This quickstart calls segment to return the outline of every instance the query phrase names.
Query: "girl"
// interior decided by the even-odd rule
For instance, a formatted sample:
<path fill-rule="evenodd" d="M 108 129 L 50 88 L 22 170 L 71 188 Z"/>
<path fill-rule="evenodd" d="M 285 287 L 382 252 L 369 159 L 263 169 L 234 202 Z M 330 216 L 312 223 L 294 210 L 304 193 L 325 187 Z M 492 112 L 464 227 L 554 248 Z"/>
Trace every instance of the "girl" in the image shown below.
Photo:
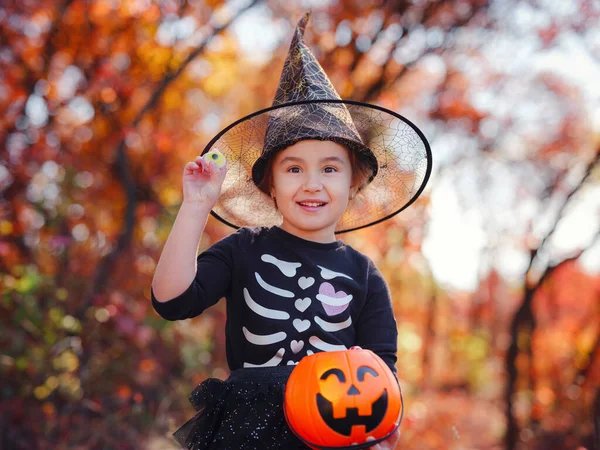
<path fill-rule="evenodd" d="M 284 385 L 291 371 L 302 357 L 317 352 L 362 347 L 377 353 L 395 374 L 397 332 L 388 287 L 371 260 L 336 238 L 335 233 L 361 228 L 390 217 L 413 202 L 425 186 L 431 168 L 429 147 L 421 132 L 405 119 L 378 106 L 341 101 L 316 59 L 302 41 L 308 14 L 299 22 L 284 68 L 273 106 L 238 121 L 219 133 L 204 150 L 219 159 L 218 150 L 227 156 L 227 165 L 221 166 L 203 156 L 185 165 L 183 176 L 183 202 L 156 269 L 151 290 L 154 309 L 168 321 L 195 317 L 222 298 L 227 298 L 226 351 L 231 374 L 227 380 L 207 379 L 189 397 L 198 413 L 173 434 L 185 448 L 197 449 L 307 449 L 288 429 L 282 407 Z M 239 229 L 196 257 L 196 250 L 209 214 Z M 386 441 L 371 447 L 377 449 L 393 448 L 399 436 L 399 430 Z"/>

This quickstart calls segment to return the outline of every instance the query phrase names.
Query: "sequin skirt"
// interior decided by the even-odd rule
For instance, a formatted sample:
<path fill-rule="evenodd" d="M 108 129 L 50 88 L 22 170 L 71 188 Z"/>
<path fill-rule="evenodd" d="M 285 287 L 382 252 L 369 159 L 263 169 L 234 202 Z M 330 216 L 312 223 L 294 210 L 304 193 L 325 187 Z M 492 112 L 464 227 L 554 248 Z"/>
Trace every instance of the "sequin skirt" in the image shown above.
<path fill-rule="evenodd" d="M 197 413 L 172 435 L 185 449 L 202 450 L 252 450 L 256 449 L 267 450 L 284 450 L 309 449 L 291 431 L 286 422 L 283 411 L 283 396 L 286 382 L 294 366 L 282 366 L 284 367 L 246 368 L 232 371 L 230 376 L 224 381 L 214 378 L 207 379 L 196 387 L 189 398 Z"/>

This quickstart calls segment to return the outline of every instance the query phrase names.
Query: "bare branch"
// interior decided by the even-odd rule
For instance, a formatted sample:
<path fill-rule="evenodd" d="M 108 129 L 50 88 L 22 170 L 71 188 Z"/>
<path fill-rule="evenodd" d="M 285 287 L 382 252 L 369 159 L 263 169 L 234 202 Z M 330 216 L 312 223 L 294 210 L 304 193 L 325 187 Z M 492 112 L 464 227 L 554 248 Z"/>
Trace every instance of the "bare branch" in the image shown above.
<path fill-rule="evenodd" d="M 583 385 L 588 381 L 588 377 L 590 373 L 593 366 L 594 362 L 600 361 L 600 333 L 599 333 L 593 346 L 590 350 L 587 355 L 587 362 L 584 367 L 580 368 L 576 374 L 574 378 L 574 384 Z"/>
<path fill-rule="evenodd" d="M 580 181 L 563 200 L 558 212 L 554 223 L 550 230 L 545 235 L 538 246 L 531 250 L 529 263 L 526 272 L 528 273 L 532 267 L 535 259 L 539 252 L 544 246 L 548 239 L 552 236 L 564 214 L 566 208 L 570 200 L 580 189 L 587 181 L 600 160 L 600 148 L 598 148 L 595 156 L 588 164 L 584 175 Z"/>
<path fill-rule="evenodd" d="M 386 82 L 385 77 L 385 73 L 395 51 L 399 45 L 400 39 L 396 43 L 388 55 L 378 79 L 374 84 L 370 86 L 361 98 L 361 101 L 372 101 L 377 98 L 382 91 L 393 86 L 407 73 L 408 69 L 415 65 L 425 55 L 435 52 L 435 49 L 428 49 L 420 57 L 409 63 L 404 65 L 400 71 L 396 75 Z M 488 2 L 486 1 L 476 5 L 470 15 L 463 18 L 453 25 L 451 29 L 456 29 L 465 26 L 482 11 L 488 7 Z M 433 16 L 437 9 L 443 7 L 443 1 L 438 4 L 430 4 L 425 11 L 421 22 L 424 23 Z"/>
<path fill-rule="evenodd" d="M 600 389 L 598 389 L 596 393 L 595 401 L 594 402 L 592 416 L 593 416 L 594 436 L 595 434 L 594 441 L 595 445 L 593 447 L 597 449 L 600 448 Z"/>
<path fill-rule="evenodd" d="M 404 36 L 400 36 L 390 49 L 379 73 L 379 77 L 375 83 L 373 83 L 361 97 L 362 101 L 368 101 L 376 98 L 384 88 L 386 86 L 385 79 L 385 75 L 390 64 L 394 60 L 393 56 Z M 420 22 L 424 23 L 432 17 L 436 11 L 442 7 L 445 3 L 441 2 L 439 3 L 429 3 L 424 12 Z M 398 80 L 406 72 L 407 68 L 412 66 L 416 61 L 403 66 L 400 72 L 396 76 L 393 80 Z M 408 5 L 404 4 L 405 10 Z M 354 70 L 356 66 L 352 68 Z M 392 85 L 393 83 L 388 84 Z"/>
<path fill-rule="evenodd" d="M 136 185 L 130 172 L 128 159 L 125 149 L 125 136 L 122 136 L 116 150 L 116 163 L 119 175 L 119 179 L 123 185 L 127 201 L 123 221 L 124 227 L 113 250 L 102 258 L 96 269 L 92 283 L 78 308 L 77 317 L 82 318 L 91 300 L 103 287 L 110 276 L 114 262 L 120 253 L 129 245 L 133 231 L 134 226 L 136 203 Z M 185 69 L 194 59 L 204 51 L 209 43 L 220 33 L 226 29 L 243 13 L 257 4 L 260 0 L 255 0 L 240 10 L 226 23 L 214 29 L 210 36 L 201 44 L 191 52 L 182 64 L 175 70 L 167 74 L 161 81 L 148 101 L 138 113 L 132 122 L 132 127 L 137 126 L 142 118 L 154 107 L 166 89 Z"/>
<path fill-rule="evenodd" d="M 54 53 L 54 46 L 53 42 L 54 38 L 60 29 L 60 24 L 63 16 L 74 0 L 65 0 L 64 4 L 59 5 L 55 20 L 52 23 L 46 39 L 42 53 L 44 62 L 44 65 L 39 74 L 34 73 L 19 55 L 17 59 L 21 60 L 19 65 L 26 70 L 24 91 L 25 89 L 24 99 L 20 113 L 14 115 L 15 119 L 23 114 L 25 109 L 27 99 L 33 94 L 37 81 L 47 74 L 50 62 Z M 8 136 L 17 129 L 14 120 L 10 128 L 4 132 L 4 146 L 6 149 Z"/>
<path fill-rule="evenodd" d="M 232 17 L 228 22 L 218 27 L 214 28 L 213 33 L 200 45 L 192 51 L 181 65 L 175 70 L 167 74 L 161 81 L 149 100 L 139 112 L 131 124 L 135 127 L 146 113 L 153 108 L 166 89 L 174 80 L 178 78 L 187 67 L 198 55 L 202 53 L 210 42 L 219 34 L 230 26 L 232 22 L 247 10 L 259 3 L 259 0 L 253 0 L 250 4 L 238 11 L 236 16 Z"/>
<path fill-rule="evenodd" d="M 532 356 L 531 338 L 536 327 L 536 321 L 532 307 L 533 299 L 545 280 L 549 278 L 555 270 L 579 258 L 586 249 L 592 247 L 597 241 L 600 235 L 600 229 L 596 234 L 589 244 L 583 248 L 579 250 L 573 255 L 554 265 L 547 267 L 541 276 L 534 285 L 526 284 L 523 301 L 512 321 L 510 327 L 511 343 L 508 349 L 506 357 L 507 386 L 505 392 L 507 428 L 505 440 L 507 450 L 512 450 L 515 448 L 519 431 L 513 411 L 513 398 L 518 374 L 516 365 L 516 361 L 519 353 L 518 341 L 519 333 L 524 332 L 528 334 L 524 351 Z"/>

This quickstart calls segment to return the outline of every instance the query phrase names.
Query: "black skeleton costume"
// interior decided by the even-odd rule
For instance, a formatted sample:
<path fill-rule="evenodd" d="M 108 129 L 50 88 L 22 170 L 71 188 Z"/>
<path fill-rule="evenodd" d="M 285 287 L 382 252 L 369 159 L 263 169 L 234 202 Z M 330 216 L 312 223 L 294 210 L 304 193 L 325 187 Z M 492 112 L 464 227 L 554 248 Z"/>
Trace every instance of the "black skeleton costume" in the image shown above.
<path fill-rule="evenodd" d="M 227 300 L 227 358 L 230 369 L 294 365 L 304 356 L 320 351 L 342 350 L 357 345 L 376 352 L 395 373 L 397 330 L 387 285 L 372 261 L 340 240 L 330 243 L 319 243 L 305 240 L 290 234 L 278 227 L 243 228 L 216 243 L 197 258 L 197 275 L 189 288 L 179 296 L 167 302 L 160 303 L 152 296 L 154 309 L 167 320 L 178 320 L 197 316 L 224 296 Z"/>

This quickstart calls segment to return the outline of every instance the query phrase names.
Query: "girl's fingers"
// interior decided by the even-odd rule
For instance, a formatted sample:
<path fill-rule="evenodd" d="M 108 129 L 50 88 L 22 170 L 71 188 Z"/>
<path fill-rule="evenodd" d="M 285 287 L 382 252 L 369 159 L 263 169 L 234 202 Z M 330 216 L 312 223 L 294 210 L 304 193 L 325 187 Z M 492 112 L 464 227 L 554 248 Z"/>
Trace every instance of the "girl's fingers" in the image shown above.
<path fill-rule="evenodd" d="M 380 450 L 381 448 L 382 447 L 378 444 L 374 444 L 376 445 L 369 447 L 369 449 L 374 450 Z M 374 437 L 370 436 L 366 439 L 367 442 L 374 441 L 375 439 Z"/>
<path fill-rule="evenodd" d="M 198 165 L 194 162 L 189 162 L 185 165 L 184 170 L 184 172 L 189 173 L 193 173 L 193 172 L 198 170 L 199 169 Z"/>
<path fill-rule="evenodd" d="M 220 177 L 224 177 L 227 170 L 227 166 L 219 167 L 212 160 L 208 161 L 201 156 L 197 156 L 194 162 L 188 162 L 185 166 L 185 173 L 193 174 L 196 173 L 207 173 L 211 178 L 215 175 L 219 175 Z"/>
<path fill-rule="evenodd" d="M 211 161 L 207 161 L 204 157 L 200 156 L 199 155 L 196 159 L 197 162 L 201 168 L 203 172 L 214 173 L 218 171 L 216 165 Z"/>
<path fill-rule="evenodd" d="M 208 171 L 206 170 L 208 169 L 207 166 L 206 161 L 202 158 L 200 157 L 197 161 L 197 163 L 199 166 L 202 172 Z"/>

